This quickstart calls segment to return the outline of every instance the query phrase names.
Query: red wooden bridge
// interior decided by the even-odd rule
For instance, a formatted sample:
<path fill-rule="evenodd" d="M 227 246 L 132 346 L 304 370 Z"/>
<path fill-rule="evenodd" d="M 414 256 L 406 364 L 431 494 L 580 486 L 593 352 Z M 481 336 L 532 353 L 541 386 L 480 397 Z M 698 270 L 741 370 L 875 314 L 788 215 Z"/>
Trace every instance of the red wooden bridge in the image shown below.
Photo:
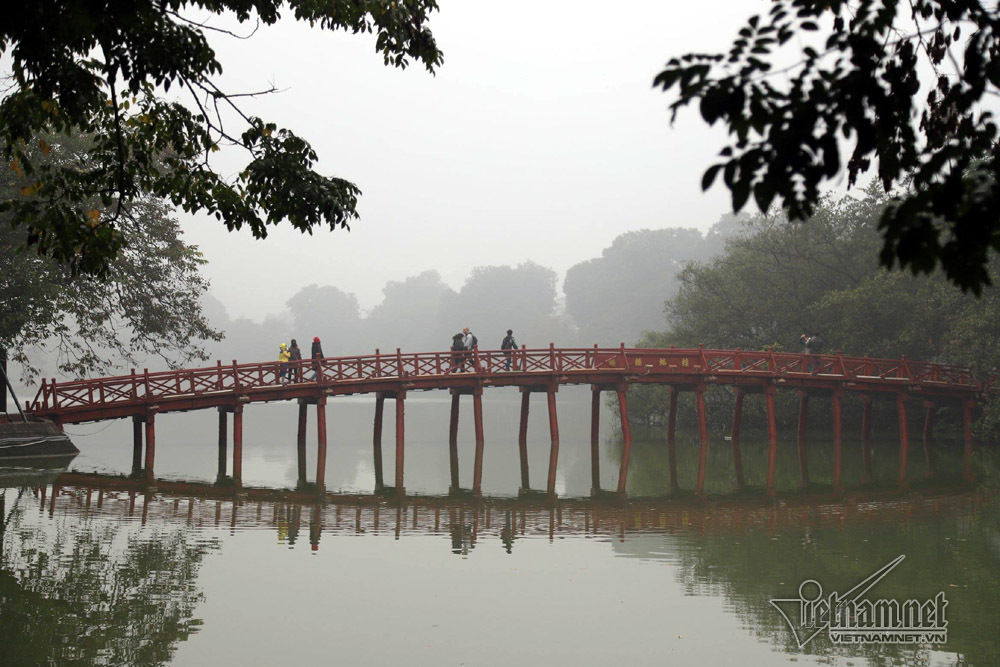
<path fill-rule="evenodd" d="M 675 449 L 677 395 L 684 390 L 695 393 L 700 437 L 696 492 L 703 492 L 709 439 L 704 394 L 707 384 L 730 385 L 736 394 L 731 438 L 736 488 L 744 485 L 740 445 L 743 398 L 751 392 L 764 395 L 769 445 L 766 491 L 773 494 L 777 448 L 775 396 L 778 389 L 795 390 L 800 398 L 797 445 L 802 483 L 808 483 L 805 431 L 808 400 L 812 396 L 829 396 L 833 403 L 833 487 L 841 489 L 842 433 L 842 401 L 847 391 L 861 395 L 863 408 L 862 433 L 863 483 L 872 480 L 869 442 L 872 399 L 894 400 L 898 409 L 900 441 L 899 484 L 905 485 L 909 441 L 907 411 L 910 399 L 920 399 L 925 410 L 924 449 L 930 469 L 930 441 L 935 409 L 944 404 L 962 409 L 965 436 L 964 471 L 971 480 L 971 413 L 986 387 L 976 382 L 970 368 L 913 361 L 736 350 L 613 348 L 557 348 L 467 352 L 387 353 L 286 362 L 238 363 L 160 372 L 133 371 L 128 375 L 63 382 L 45 381 L 29 406 L 31 414 L 64 424 L 132 417 L 134 424 L 133 468 L 153 479 L 156 414 L 213 408 L 219 411 L 219 476 L 226 475 L 228 413 L 233 413 L 232 478 L 239 485 L 242 474 L 242 413 L 246 404 L 297 399 L 299 483 L 305 483 L 307 406 L 315 405 L 318 432 L 316 486 L 324 489 L 327 443 L 325 406 L 329 396 L 375 394 L 373 449 L 376 489 L 383 489 L 381 434 L 384 399 L 396 400 L 395 492 L 404 493 L 405 398 L 410 391 L 447 390 L 452 394 L 449 439 L 452 489 L 458 491 L 457 433 L 460 395 L 472 395 L 476 443 L 472 492 L 480 494 L 484 444 L 482 398 L 485 388 L 517 386 L 522 392 L 519 435 L 521 490 L 530 489 L 526 440 L 530 393 L 546 394 L 551 440 L 546 491 L 554 495 L 560 441 L 555 396 L 560 386 L 590 384 L 592 391 L 592 489 L 599 491 L 598 419 L 601 391 L 616 391 L 624 439 L 617 492 L 625 494 L 631 443 L 625 391 L 633 384 L 657 384 L 669 387 L 668 432 L 668 472 L 671 491 L 678 489 Z M 143 431 L 145 435 L 145 461 L 143 465 Z"/>

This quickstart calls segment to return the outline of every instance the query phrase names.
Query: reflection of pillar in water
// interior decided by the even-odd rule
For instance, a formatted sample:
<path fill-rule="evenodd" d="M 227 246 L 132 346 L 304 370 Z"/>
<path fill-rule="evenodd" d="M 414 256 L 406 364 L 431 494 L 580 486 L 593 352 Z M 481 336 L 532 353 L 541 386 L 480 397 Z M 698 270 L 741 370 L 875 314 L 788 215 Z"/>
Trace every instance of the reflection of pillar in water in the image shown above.
<path fill-rule="evenodd" d="M 310 523 L 310 543 L 312 551 L 318 551 L 322 528 L 322 508 L 320 504 L 315 504 L 312 508 Z"/>

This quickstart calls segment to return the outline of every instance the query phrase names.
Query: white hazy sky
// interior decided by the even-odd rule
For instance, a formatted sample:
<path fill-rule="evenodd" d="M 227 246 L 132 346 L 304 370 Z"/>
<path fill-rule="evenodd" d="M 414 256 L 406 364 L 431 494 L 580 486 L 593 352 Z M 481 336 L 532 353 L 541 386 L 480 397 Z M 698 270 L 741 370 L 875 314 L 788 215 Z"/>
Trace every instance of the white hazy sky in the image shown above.
<path fill-rule="evenodd" d="M 356 295 L 366 310 L 380 302 L 383 284 L 435 268 L 456 289 L 475 266 L 534 261 L 563 273 L 573 264 L 594 257 L 617 236 L 629 230 L 682 226 L 706 229 L 728 209 L 728 192 L 718 186 L 703 195 L 699 179 L 725 140 L 721 129 L 707 129 L 692 107 L 670 127 L 667 96 L 650 85 L 669 57 L 686 53 L 724 51 L 748 16 L 768 9 L 762 0 L 635 0 L 610 3 L 585 0 L 514 1 L 444 0 L 430 22 L 446 61 L 434 77 L 417 64 L 402 71 L 384 66 L 370 35 L 331 34 L 287 19 L 245 41 L 223 38 L 213 40 L 225 70 L 222 82 L 230 92 L 258 90 L 272 83 L 284 92 L 246 104 L 247 109 L 308 139 L 320 155 L 319 171 L 355 182 L 363 193 L 352 232 L 322 230 L 307 237 L 284 225 L 259 242 L 245 232 L 229 234 L 219 222 L 203 217 L 183 217 L 186 239 L 204 251 L 214 294 L 223 300 L 231 316 L 244 315 L 257 319 L 283 309 L 286 299 L 307 283 L 331 284 Z"/>

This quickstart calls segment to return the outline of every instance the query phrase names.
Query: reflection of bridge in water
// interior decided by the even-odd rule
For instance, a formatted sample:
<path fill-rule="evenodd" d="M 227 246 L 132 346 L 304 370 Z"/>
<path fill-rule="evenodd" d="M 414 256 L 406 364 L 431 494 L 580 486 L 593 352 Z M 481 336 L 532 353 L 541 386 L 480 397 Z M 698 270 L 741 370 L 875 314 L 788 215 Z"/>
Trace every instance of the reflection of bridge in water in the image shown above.
<path fill-rule="evenodd" d="M 516 539 L 538 537 L 606 536 L 625 540 L 629 533 L 713 533 L 723 531 L 776 531 L 789 526 L 843 527 L 855 523 L 896 524 L 920 517 L 967 509 L 984 501 L 986 497 L 965 487 L 940 487 L 920 493 L 871 490 L 844 495 L 820 494 L 783 494 L 775 501 L 739 494 L 706 501 L 694 496 L 624 502 L 595 499 L 511 498 L 486 498 L 470 496 L 409 496 L 391 499 L 375 494 L 317 494 L 277 489 L 227 487 L 215 484 L 160 480 L 151 485 L 146 480 L 99 474 L 61 473 L 50 485 L 32 489 L 41 509 L 52 515 L 81 513 L 150 522 L 179 523 L 202 527 L 273 530 L 293 545 L 306 530 L 312 548 L 317 550 L 322 536 L 366 534 L 399 537 L 409 534 L 450 534 L 456 548 L 473 546 L 484 534 L 502 539 L 509 550 Z"/>
<path fill-rule="evenodd" d="M 484 441 L 481 395 L 489 387 L 518 387 L 522 393 L 518 443 L 522 491 L 529 489 L 527 434 L 530 393 L 546 393 L 551 441 L 546 489 L 553 496 L 560 448 L 555 394 L 562 385 L 589 384 L 592 390 L 591 463 L 593 490 L 600 490 L 598 417 L 601 391 L 616 392 L 624 441 L 620 462 L 617 493 L 625 494 L 631 448 L 626 392 L 632 384 L 666 385 L 669 389 L 667 447 L 670 490 L 678 490 L 675 439 L 677 395 L 684 390 L 695 394 L 699 428 L 699 447 L 696 492 L 703 492 L 709 439 L 704 395 L 707 385 L 731 386 L 736 396 L 731 441 L 736 489 L 744 487 L 740 434 L 745 394 L 763 395 L 768 425 L 767 492 L 774 493 L 777 440 L 775 397 L 778 389 L 797 391 L 800 403 L 797 445 L 801 482 L 808 483 L 806 429 L 809 397 L 831 397 L 833 410 L 833 488 L 841 490 L 842 436 L 842 402 L 846 392 L 859 394 L 863 404 L 862 445 L 863 483 L 871 481 L 870 441 L 872 400 L 894 400 L 899 417 L 899 484 L 905 486 L 909 443 L 907 407 L 910 399 L 920 399 L 925 410 L 923 446 L 930 473 L 932 420 L 938 406 L 949 405 L 961 409 L 965 430 L 964 474 L 971 479 L 972 438 L 970 428 L 975 402 L 987 388 L 975 381 L 970 368 L 920 362 L 823 355 L 696 349 L 630 349 L 614 348 L 557 349 L 404 354 L 400 352 L 288 362 L 238 364 L 160 372 L 64 382 L 45 381 L 28 408 L 35 415 L 63 424 L 131 417 L 134 421 L 133 470 L 154 477 L 156 414 L 208 409 L 219 410 L 219 478 L 226 476 L 229 414 L 233 415 L 232 477 L 238 486 L 242 480 L 242 436 L 245 404 L 296 399 L 299 404 L 297 439 L 299 484 L 306 482 L 306 436 L 308 405 L 315 405 L 317 425 L 316 487 L 325 489 L 327 426 L 325 406 L 329 397 L 374 393 L 373 458 L 376 490 L 384 490 L 381 442 L 384 400 L 395 400 L 395 492 L 404 495 L 405 398 L 410 391 L 448 390 L 452 396 L 449 436 L 451 484 L 456 491 L 459 485 L 457 439 L 460 395 L 472 395 L 476 442 L 472 492 L 481 493 Z"/>

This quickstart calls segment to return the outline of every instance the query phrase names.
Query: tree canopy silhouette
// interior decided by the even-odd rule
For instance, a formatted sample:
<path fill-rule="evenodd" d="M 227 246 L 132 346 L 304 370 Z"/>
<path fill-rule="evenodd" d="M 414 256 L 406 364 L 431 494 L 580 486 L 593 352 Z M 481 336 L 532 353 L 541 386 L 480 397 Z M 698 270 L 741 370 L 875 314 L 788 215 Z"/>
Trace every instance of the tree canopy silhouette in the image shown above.
<path fill-rule="evenodd" d="M 723 183 L 731 191 L 733 210 L 740 210 L 751 196 L 763 212 L 777 199 L 793 221 L 810 218 L 821 198 L 820 185 L 839 177 L 845 168 L 851 185 L 872 166 L 885 190 L 895 195 L 880 219 L 882 265 L 905 267 L 915 273 L 931 273 L 939 265 L 952 283 L 977 294 L 990 283 L 989 252 L 1000 248 L 1000 152 L 994 115 L 980 105 L 984 97 L 997 94 L 1000 81 L 1000 9 L 971 0 L 776 0 L 766 16 L 751 16 L 726 54 L 689 54 L 670 60 L 653 83 L 665 91 L 677 90 L 672 114 L 697 101 L 701 116 L 709 125 L 722 121 L 732 139 L 705 173 L 701 185 L 706 190 L 721 173 Z"/>
<path fill-rule="evenodd" d="M 223 69 L 206 37 L 208 31 L 226 32 L 207 23 L 220 14 L 232 16 L 240 23 L 274 24 L 285 10 L 296 19 L 324 29 L 375 34 L 375 45 L 387 65 L 402 68 L 417 60 L 433 73 L 443 56 L 426 24 L 429 13 L 437 9 L 436 0 L 252 0 L 159 0 L 93 1 L 87 0 L 37 0 L 8 13 L 0 27 L 0 52 L 10 64 L 10 85 L 0 93 L 0 153 L 6 167 L 28 181 L 15 197 L 0 199 L 0 213 L 11 212 L 14 225 L 24 228 L 24 242 L 76 271 L 104 276 L 126 243 L 127 210 L 143 193 L 165 198 L 187 211 L 211 213 L 231 230 L 248 227 L 255 237 L 266 237 L 268 226 L 284 221 L 305 232 L 321 225 L 344 228 L 356 215 L 358 188 L 347 180 L 320 175 L 313 168 L 318 157 L 309 144 L 289 130 L 243 112 L 237 102 L 249 93 L 224 91 L 215 81 Z M 86 167 L 35 160 L 35 153 L 48 154 L 44 132 L 71 133 L 80 130 L 97 138 L 85 159 Z M 234 179 L 227 178 L 212 166 L 210 155 L 227 144 L 246 150 L 250 159 Z"/>

